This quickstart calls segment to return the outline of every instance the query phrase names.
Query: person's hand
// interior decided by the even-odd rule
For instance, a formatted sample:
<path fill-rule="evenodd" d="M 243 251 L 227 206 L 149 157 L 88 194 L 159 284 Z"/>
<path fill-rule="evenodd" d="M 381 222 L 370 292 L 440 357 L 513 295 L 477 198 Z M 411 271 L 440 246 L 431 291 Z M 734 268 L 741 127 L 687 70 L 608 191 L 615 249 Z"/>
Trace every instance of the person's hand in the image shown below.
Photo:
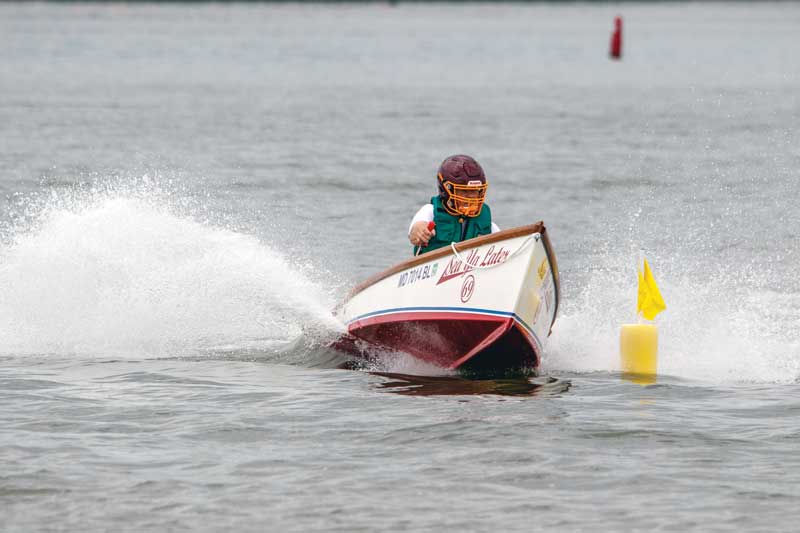
<path fill-rule="evenodd" d="M 409 240 L 413 246 L 427 246 L 429 241 L 435 234 L 435 230 L 428 230 L 427 228 L 429 223 L 425 221 L 418 221 L 412 225 L 411 231 L 409 235 Z"/>

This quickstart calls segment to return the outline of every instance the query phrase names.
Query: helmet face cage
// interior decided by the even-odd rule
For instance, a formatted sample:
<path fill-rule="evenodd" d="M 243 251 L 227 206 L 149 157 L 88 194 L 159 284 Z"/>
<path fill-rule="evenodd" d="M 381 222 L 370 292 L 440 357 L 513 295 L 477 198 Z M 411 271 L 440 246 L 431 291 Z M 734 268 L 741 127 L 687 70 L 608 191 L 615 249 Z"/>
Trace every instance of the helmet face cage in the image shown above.
<path fill-rule="evenodd" d="M 485 198 L 488 187 L 488 183 L 479 179 L 470 180 L 465 184 L 449 180 L 445 181 L 440 171 L 438 175 L 440 185 L 440 189 L 443 194 L 443 204 L 446 211 L 450 214 L 456 216 L 476 217 L 480 214 Z"/>

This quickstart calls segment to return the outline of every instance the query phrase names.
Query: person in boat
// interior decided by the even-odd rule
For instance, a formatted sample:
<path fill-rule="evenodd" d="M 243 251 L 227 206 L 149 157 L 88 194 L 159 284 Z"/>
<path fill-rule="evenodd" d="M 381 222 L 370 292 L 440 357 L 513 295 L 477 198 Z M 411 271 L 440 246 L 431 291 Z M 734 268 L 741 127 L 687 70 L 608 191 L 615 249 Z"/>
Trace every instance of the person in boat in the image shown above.
<path fill-rule="evenodd" d="M 413 218 L 409 228 L 408 237 L 414 247 L 413 253 L 427 252 L 458 242 L 499 231 L 499 227 L 492 221 L 491 211 L 485 200 L 488 185 L 483 169 L 475 159 L 466 155 L 453 155 L 445 159 L 440 166 L 437 175 L 438 195 L 431 198 L 430 203 L 422 206 Z M 429 230 L 430 222 L 434 222 L 436 226 Z"/>

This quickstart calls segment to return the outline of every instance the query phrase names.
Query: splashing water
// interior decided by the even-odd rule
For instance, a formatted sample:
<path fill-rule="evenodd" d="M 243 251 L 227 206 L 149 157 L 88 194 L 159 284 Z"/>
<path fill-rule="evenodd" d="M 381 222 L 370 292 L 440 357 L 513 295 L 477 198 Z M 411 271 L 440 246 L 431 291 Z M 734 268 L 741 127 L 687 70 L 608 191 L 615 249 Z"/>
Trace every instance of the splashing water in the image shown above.
<path fill-rule="evenodd" d="M 96 193 L 79 195 L 52 192 L 48 200 L 29 200 L 25 218 L 30 230 L 8 229 L 0 251 L 0 354 L 92 354 L 176 356 L 220 348 L 267 348 L 289 342 L 303 333 L 321 334 L 342 329 L 329 311 L 334 300 L 304 274 L 307 268 L 292 263 L 255 237 L 210 225 L 175 213 L 174 206 L 165 205 L 160 199 L 147 199 L 144 194 Z"/>
<path fill-rule="evenodd" d="M 718 267 L 687 269 L 688 259 L 676 251 L 670 258 L 656 258 L 652 263 L 658 265 L 657 279 L 669 308 L 655 320 L 659 330 L 659 374 L 706 381 L 725 382 L 788 383 L 798 381 L 800 375 L 800 292 L 769 290 L 759 280 L 760 273 L 769 269 L 746 266 L 735 269 Z M 577 296 L 566 302 L 554 328 L 543 365 L 544 372 L 573 371 L 578 372 L 619 371 L 619 330 L 623 323 L 635 323 L 636 279 L 628 257 L 605 257 L 595 262 L 603 266 L 594 269 L 583 279 Z"/>
<path fill-rule="evenodd" d="M 157 181 L 146 177 L 135 185 L 118 180 L 76 189 L 51 190 L 19 197 L 0 227 L 0 354 L 71 354 L 112 356 L 165 356 L 268 351 L 279 354 L 280 360 L 292 359 L 344 329 L 331 313 L 340 286 L 324 289 L 313 281 L 316 273 L 310 266 L 291 261 L 253 236 L 209 223 L 183 194 L 162 190 Z M 794 382 L 800 374 L 800 296 L 795 283 L 776 288 L 775 279 L 787 279 L 779 256 L 774 264 L 718 265 L 716 260 L 705 263 L 679 249 L 649 258 L 669 309 L 659 317 L 659 373 L 691 379 L 732 382 Z M 562 307 L 543 361 L 543 373 L 619 371 L 619 325 L 635 321 L 636 280 L 631 258 L 636 255 L 635 246 L 620 254 L 608 243 L 600 243 L 598 249 L 582 258 L 589 266 L 578 275 L 565 271 Z M 440 375 L 443 369 L 431 368 L 404 354 L 385 354 L 373 370 L 430 375 Z"/>

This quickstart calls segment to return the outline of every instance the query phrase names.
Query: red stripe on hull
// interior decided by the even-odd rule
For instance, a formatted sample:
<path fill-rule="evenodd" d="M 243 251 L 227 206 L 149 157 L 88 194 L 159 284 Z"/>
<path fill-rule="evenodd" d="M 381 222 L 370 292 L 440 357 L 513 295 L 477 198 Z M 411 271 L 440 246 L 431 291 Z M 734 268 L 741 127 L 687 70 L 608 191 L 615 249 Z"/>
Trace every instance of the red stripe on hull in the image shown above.
<path fill-rule="evenodd" d="M 406 312 L 370 317 L 355 321 L 348 326 L 349 333 L 353 336 L 379 346 L 408 353 L 424 361 L 446 368 L 454 369 L 466 364 L 477 363 L 480 367 L 493 368 L 532 367 L 538 366 L 537 348 L 527 333 L 510 317 L 450 312 Z"/>

